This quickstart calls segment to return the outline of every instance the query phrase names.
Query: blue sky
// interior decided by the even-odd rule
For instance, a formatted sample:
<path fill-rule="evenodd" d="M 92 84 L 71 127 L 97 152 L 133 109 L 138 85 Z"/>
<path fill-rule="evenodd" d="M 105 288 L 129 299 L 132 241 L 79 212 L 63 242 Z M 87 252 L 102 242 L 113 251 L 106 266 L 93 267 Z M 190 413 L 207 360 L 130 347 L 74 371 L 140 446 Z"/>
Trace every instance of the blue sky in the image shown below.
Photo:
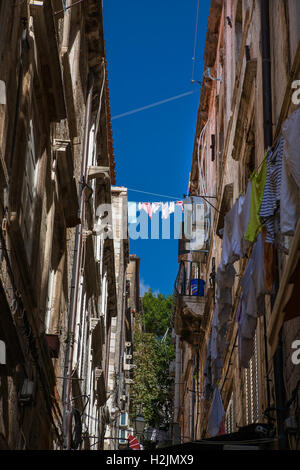
<path fill-rule="evenodd" d="M 180 198 L 186 193 L 191 162 L 200 90 L 199 84 L 191 84 L 197 7 L 197 0 L 127 0 L 103 0 L 103 10 L 111 110 L 112 117 L 190 91 L 195 93 L 141 112 L 112 120 L 115 159 L 116 163 L 116 184 L 130 188 Z M 130 240 L 130 251 L 141 258 L 140 269 L 141 294 L 150 286 L 154 291 L 167 295 L 172 293 L 178 267 L 177 257 L 178 240 Z M 210 0 L 200 0 L 194 80 L 201 80 L 203 69 L 203 57 Z M 147 195 L 128 190 L 128 200 L 133 201 L 148 202 L 159 201 L 166 202 L 172 199 Z"/>

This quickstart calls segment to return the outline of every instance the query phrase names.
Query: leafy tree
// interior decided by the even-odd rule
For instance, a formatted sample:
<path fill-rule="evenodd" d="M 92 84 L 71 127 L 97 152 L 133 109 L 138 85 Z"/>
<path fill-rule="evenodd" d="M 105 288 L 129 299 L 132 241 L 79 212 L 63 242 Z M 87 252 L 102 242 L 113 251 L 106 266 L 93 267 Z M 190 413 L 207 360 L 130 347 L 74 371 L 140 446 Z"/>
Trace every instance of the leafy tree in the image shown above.
<path fill-rule="evenodd" d="M 133 419 L 138 413 L 142 404 L 143 406 L 143 414 L 148 425 L 157 426 L 169 423 L 171 416 L 173 389 L 173 380 L 170 376 L 169 371 L 169 366 L 174 357 L 174 348 L 171 341 L 172 296 L 165 297 L 160 293 L 156 298 L 151 289 L 143 296 L 143 316 L 136 319 L 136 327 L 134 337 L 135 361 L 136 366 L 134 374 L 134 382 L 131 392 L 132 415 Z"/>
<path fill-rule="evenodd" d="M 153 403 L 158 399 L 160 391 L 157 375 L 158 367 L 158 363 L 156 349 L 156 337 L 152 334 L 136 329 L 134 336 L 135 360 L 136 367 L 134 373 L 134 383 L 131 390 L 132 410 L 133 416 L 136 416 L 140 410 L 140 406 L 143 405 L 143 414 L 148 424 L 153 423 L 154 418 L 153 413 Z"/>
<path fill-rule="evenodd" d="M 145 331 L 153 333 L 157 336 L 163 336 L 168 328 L 170 329 L 171 324 L 172 308 L 173 297 L 174 296 L 170 295 L 165 298 L 163 294 L 159 293 L 157 297 L 153 294 L 152 289 L 149 289 L 144 295 L 142 300 L 143 306 L 144 323 L 145 327 Z"/>

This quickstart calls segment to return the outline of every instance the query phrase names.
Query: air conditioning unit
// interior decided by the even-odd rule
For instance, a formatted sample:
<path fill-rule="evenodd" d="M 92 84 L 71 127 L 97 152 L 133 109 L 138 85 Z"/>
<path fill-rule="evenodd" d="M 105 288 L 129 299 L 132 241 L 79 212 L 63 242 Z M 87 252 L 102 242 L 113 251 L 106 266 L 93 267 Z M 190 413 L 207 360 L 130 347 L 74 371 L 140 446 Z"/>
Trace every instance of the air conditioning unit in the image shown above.
<path fill-rule="evenodd" d="M 24 381 L 19 397 L 19 402 L 22 404 L 29 404 L 34 400 L 35 392 L 35 383 L 26 378 Z"/>
<path fill-rule="evenodd" d="M 129 348 L 130 346 L 131 348 L 131 342 L 127 341 L 126 343 L 125 341 L 125 347 Z"/>
<path fill-rule="evenodd" d="M 131 385 L 135 382 L 134 381 L 133 379 L 125 378 L 125 384 L 130 385 Z"/>
<path fill-rule="evenodd" d="M 126 360 L 131 360 L 133 356 L 130 354 L 126 354 L 125 357 Z"/>
<path fill-rule="evenodd" d="M 136 365 L 134 364 L 126 364 L 126 362 L 123 366 L 124 371 L 129 371 L 134 369 L 135 367 L 136 369 Z"/>

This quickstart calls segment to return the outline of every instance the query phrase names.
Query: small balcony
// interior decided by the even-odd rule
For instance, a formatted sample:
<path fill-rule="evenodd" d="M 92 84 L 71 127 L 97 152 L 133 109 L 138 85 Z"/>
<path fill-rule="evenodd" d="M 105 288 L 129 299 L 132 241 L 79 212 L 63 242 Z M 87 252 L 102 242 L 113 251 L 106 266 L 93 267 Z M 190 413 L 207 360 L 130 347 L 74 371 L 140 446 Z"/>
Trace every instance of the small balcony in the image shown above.
<path fill-rule="evenodd" d="M 181 260 L 177 277 L 175 284 L 175 301 L 174 324 L 175 333 L 181 337 L 181 339 L 193 346 L 197 346 L 204 335 L 207 318 L 213 296 L 213 288 L 205 288 L 205 282 L 201 276 L 201 263 L 188 260 Z"/>
<path fill-rule="evenodd" d="M 200 263 L 192 261 L 181 260 L 180 262 L 179 269 L 175 285 L 175 290 L 186 310 L 190 310 L 190 314 L 196 318 L 203 315 L 205 304 L 205 281 L 200 276 Z"/>

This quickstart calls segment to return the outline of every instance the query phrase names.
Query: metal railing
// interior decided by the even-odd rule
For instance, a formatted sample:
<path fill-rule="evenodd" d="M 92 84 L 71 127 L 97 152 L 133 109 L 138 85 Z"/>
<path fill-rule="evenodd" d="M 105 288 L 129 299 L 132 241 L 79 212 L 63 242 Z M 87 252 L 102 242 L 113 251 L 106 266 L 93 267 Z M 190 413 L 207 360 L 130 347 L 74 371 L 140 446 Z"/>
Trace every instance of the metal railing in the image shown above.
<path fill-rule="evenodd" d="M 191 296 L 204 296 L 205 282 L 200 276 L 200 262 L 182 260 L 181 259 L 177 276 L 175 283 L 175 287 L 176 293 L 180 295 Z"/>

